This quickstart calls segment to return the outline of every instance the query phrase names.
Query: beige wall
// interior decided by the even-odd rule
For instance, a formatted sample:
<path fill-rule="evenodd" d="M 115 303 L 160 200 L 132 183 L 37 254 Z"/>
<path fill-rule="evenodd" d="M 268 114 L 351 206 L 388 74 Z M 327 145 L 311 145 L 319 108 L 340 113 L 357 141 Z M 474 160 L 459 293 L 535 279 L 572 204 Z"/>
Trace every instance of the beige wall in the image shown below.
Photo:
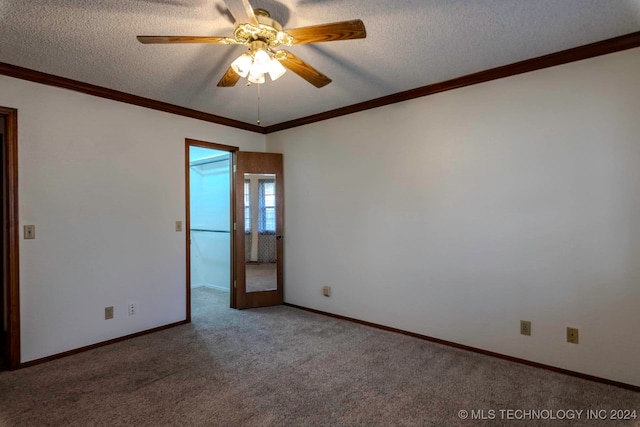
<path fill-rule="evenodd" d="M 521 358 L 640 386 L 640 333 L 640 190 L 640 48 L 443 93 L 267 135 L 267 150 L 284 153 L 286 209 L 285 220 L 285 298 L 287 302 L 394 327 Z M 565 343 L 567 325 L 580 328 L 580 345 Z M 532 337 L 519 336 L 519 320 L 532 320 Z M 332 298 L 322 297 L 321 286 L 332 285 Z"/>

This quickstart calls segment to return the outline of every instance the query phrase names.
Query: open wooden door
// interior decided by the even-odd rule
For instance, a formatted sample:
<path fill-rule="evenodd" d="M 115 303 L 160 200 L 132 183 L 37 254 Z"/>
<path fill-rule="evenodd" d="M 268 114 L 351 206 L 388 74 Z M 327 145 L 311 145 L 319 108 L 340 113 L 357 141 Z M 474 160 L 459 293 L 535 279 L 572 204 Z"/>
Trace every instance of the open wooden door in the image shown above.
<path fill-rule="evenodd" d="M 273 153 L 259 153 L 238 151 L 236 157 L 235 196 L 236 232 L 235 259 L 236 277 L 234 286 L 236 308 L 243 309 L 283 304 L 283 214 L 284 208 L 282 155 Z"/>

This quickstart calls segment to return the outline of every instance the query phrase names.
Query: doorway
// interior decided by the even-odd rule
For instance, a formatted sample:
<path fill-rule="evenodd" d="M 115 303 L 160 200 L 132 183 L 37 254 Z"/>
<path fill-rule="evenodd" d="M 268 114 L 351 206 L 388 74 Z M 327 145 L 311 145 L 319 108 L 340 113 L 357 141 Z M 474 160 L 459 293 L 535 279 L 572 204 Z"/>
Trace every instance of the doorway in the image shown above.
<path fill-rule="evenodd" d="M 186 199 L 187 279 L 187 320 L 191 321 L 191 310 L 214 295 L 219 299 L 223 294 L 227 296 L 230 307 L 234 307 L 233 278 L 233 184 L 234 153 L 238 148 L 188 139 L 185 144 L 186 166 Z"/>
<path fill-rule="evenodd" d="M 2 288 L 0 294 L 0 364 L 0 370 L 7 369 L 16 369 L 20 366 L 19 287 L 19 266 L 18 257 L 19 251 L 18 240 L 19 236 L 18 231 L 17 140 L 17 110 L 0 106 L 0 197 L 2 201 L 2 209 L 0 209 L 0 220 L 2 224 L 0 228 L 1 254 L 0 264 L 2 280 Z"/>
<path fill-rule="evenodd" d="M 207 301 L 222 300 L 221 293 L 226 293 L 230 308 L 242 309 L 283 304 L 283 198 L 282 154 L 241 152 L 236 147 L 185 139 L 186 222 L 186 320 L 190 322 L 192 318 L 192 309 L 207 310 Z"/>

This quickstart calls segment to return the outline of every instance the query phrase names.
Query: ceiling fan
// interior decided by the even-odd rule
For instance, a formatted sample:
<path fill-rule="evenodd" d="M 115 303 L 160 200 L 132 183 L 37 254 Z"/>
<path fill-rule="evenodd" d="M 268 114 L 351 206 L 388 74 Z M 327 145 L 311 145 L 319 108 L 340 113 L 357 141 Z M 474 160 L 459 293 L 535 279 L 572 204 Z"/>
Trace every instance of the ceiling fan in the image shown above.
<path fill-rule="evenodd" d="M 247 0 L 225 0 L 228 9 L 236 21 L 235 23 L 233 37 L 162 36 L 137 36 L 138 41 L 145 44 L 204 43 L 208 44 L 245 45 L 249 50 L 233 61 L 231 65 L 216 86 L 221 87 L 232 87 L 242 78 L 248 77 L 250 83 L 261 84 L 265 82 L 265 75 L 269 74 L 271 80 L 276 80 L 289 69 L 316 87 L 320 88 L 330 83 L 332 80 L 287 50 L 273 50 L 279 46 L 286 46 L 362 38 L 366 38 L 366 30 L 362 20 L 355 20 L 283 30 L 281 24 L 274 20 L 265 9 L 253 9 Z"/>

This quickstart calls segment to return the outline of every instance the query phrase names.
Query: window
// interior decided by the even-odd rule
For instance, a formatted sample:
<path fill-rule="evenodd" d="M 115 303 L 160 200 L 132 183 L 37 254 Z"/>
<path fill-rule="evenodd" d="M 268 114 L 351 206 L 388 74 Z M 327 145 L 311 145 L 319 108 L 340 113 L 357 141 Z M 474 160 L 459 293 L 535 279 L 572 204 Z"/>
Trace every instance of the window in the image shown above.
<path fill-rule="evenodd" d="M 276 215 L 275 208 L 276 204 L 275 195 L 275 180 L 271 179 L 261 179 L 258 181 L 259 199 L 258 224 L 258 229 L 259 233 L 276 233 Z"/>
<path fill-rule="evenodd" d="M 245 180 L 244 183 L 244 223 L 245 233 L 247 234 L 251 233 L 251 206 L 250 201 L 251 197 L 250 192 L 250 180 Z"/>

